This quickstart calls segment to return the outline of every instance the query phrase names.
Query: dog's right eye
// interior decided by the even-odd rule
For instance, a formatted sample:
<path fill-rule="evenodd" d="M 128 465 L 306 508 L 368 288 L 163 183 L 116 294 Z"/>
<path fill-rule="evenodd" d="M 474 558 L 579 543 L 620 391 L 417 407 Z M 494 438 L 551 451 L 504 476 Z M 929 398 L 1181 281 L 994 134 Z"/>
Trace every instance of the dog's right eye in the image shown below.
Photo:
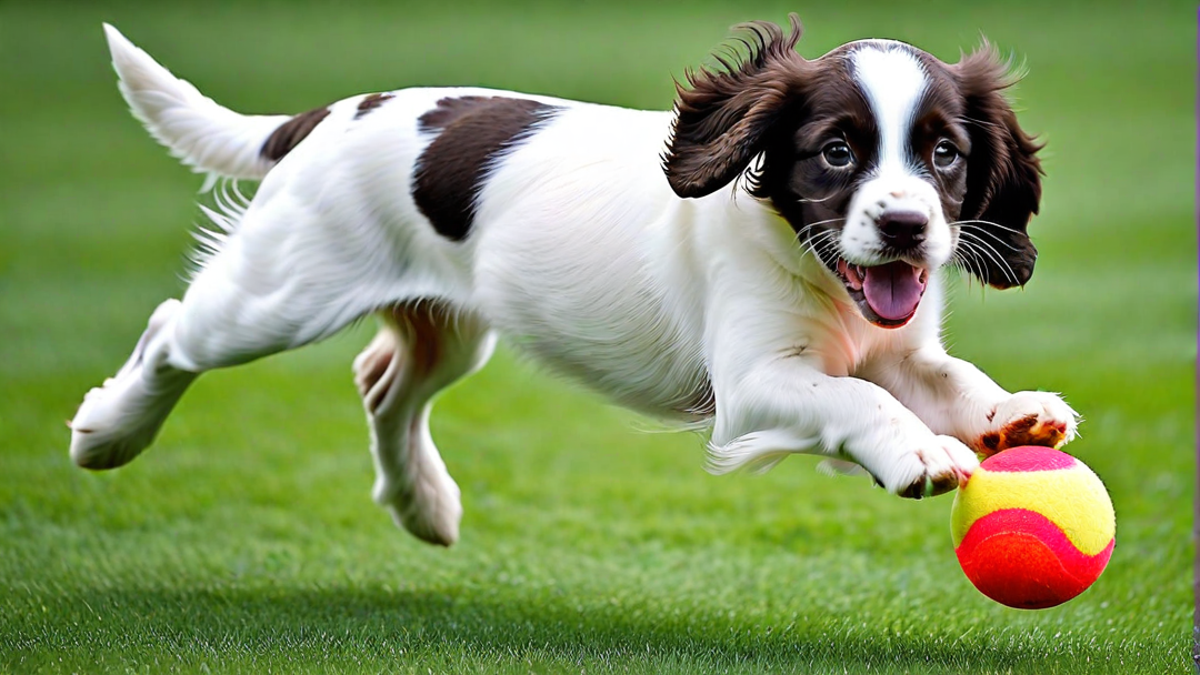
<path fill-rule="evenodd" d="M 844 141 L 835 141 L 826 145 L 822 150 L 822 155 L 825 161 L 830 167 L 837 168 L 844 168 L 851 165 L 854 161 L 854 156 L 849 146 Z"/>

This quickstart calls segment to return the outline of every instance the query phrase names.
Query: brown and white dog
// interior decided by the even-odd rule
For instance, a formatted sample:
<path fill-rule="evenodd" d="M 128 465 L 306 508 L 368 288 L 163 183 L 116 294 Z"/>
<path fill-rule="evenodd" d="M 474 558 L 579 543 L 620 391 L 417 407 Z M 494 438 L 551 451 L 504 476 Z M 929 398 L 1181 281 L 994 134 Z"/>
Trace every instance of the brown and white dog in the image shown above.
<path fill-rule="evenodd" d="M 465 88 L 414 88 L 354 97 L 296 116 L 242 116 L 213 103 L 106 25 L 121 92 L 154 137 L 199 172 L 263 182 L 249 203 L 226 200 L 185 297 L 162 303 L 123 369 L 86 397 L 73 422 L 71 456 L 81 467 L 120 467 L 148 446 L 185 389 L 201 373 L 321 340 L 368 313 L 380 315 L 383 328 L 353 365 L 369 421 L 377 473 L 374 495 L 407 530 L 427 541 L 449 545 L 458 537 L 461 501 L 427 428 L 432 398 L 444 387 L 484 365 L 500 333 L 543 362 L 637 411 L 686 423 L 711 425 L 710 471 L 770 467 L 793 452 L 854 461 L 894 494 L 914 498 L 950 490 L 977 467 L 977 456 L 1017 444 L 1061 445 L 1075 436 L 1076 415 L 1056 394 L 1006 392 L 972 365 L 947 355 L 940 341 L 943 267 L 956 265 L 997 289 L 1025 284 L 1037 256 L 1025 229 L 1040 199 L 1039 145 L 1021 130 L 1003 93 L 1011 77 L 988 45 L 951 66 L 907 44 L 875 39 L 849 43 L 813 61 L 795 53 L 801 27 L 793 14 L 790 35 L 768 22 L 748 24 L 749 55 L 690 75 L 671 112 L 647 112 L 503 91 Z"/>

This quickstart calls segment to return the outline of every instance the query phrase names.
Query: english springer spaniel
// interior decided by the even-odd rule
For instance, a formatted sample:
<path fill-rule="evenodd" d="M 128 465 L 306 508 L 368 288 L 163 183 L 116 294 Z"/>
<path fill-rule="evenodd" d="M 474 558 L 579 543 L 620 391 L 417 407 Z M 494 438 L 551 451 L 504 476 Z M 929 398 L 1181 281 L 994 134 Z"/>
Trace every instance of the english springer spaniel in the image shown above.
<path fill-rule="evenodd" d="M 1008 393 L 971 364 L 949 356 L 940 342 L 944 267 L 956 265 L 996 289 L 1021 286 L 1031 278 L 1037 253 L 1025 230 L 1041 199 L 1039 145 L 1021 129 L 1003 93 L 1013 79 L 989 44 L 951 65 L 900 41 L 852 41 L 813 61 L 796 54 L 801 27 L 793 14 L 789 33 L 766 21 L 746 24 L 748 55 L 717 57 L 721 67 L 690 72 L 671 112 L 643 111 L 480 88 L 414 88 L 356 96 L 295 116 L 240 115 L 213 102 L 105 25 L 120 91 L 153 136 L 198 173 L 262 181 L 252 201 L 219 197 L 199 266 L 183 298 L 160 304 L 124 368 L 86 396 L 72 423 L 71 457 L 79 466 L 103 470 L 128 463 L 151 443 L 175 404 L 198 374 L 313 343 L 374 312 L 382 329 L 353 365 L 368 419 L 377 474 L 374 497 L 402 526 L 424 541 L 448 545 L 458 538 L 460 494 L 429 434 L 430 403 L 441 389 L 485 365 L 499 333 L 552 368 L 643 414 L 711 428 L 708 470 L 769 469 L 791 453 L 810 453 L 859 465 L 892 494 L 915 498 L 953 490 L 987 455 L 1018 444 L 1060 446 L 1076 435 L 1077 416 L 1057 395 L 1041 392 Z"/>

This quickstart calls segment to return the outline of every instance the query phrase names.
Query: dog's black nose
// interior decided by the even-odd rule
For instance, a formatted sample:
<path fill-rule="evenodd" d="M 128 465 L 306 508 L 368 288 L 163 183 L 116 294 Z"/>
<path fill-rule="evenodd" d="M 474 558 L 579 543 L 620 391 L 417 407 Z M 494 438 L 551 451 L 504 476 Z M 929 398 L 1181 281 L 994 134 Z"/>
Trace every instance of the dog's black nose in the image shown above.
<path fill-rule="evenodd" d="M 911 248 L 924 239 L 925 229 L 929 221 L 928 216 L 922 212 L 907 210 L 887 210 L 882 213 L 877 220 L 877 226 L 884 243 L 890 247 L 903 250 Z"/>

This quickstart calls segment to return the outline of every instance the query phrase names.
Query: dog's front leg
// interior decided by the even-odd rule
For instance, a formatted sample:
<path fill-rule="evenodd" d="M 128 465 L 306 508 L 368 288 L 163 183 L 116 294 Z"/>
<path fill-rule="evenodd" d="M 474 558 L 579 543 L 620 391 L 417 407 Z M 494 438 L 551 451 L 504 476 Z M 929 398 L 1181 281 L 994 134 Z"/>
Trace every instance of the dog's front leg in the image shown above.
<path fill-rule="evenodd" d="M 721 473 L 744 467 L 767 469 L 791 453 L 807 453 L 852 460 L 865 468 L 886 490 L 905 497 L 918 498 L 950 491 L 979 466 L 975 454 L 955 438 L 936 435 L 914 414 L 883 389 L 867 381 L 848 377 L 830 377 L 792 356 L 766 360 L 730 384 L 725 392 L 714 386 L 717 402 L 716 421 L 710 449 L 710 471 Z"/>
<path fill-rule="evenodd" d="M 1056 394 L 1038 391 L 1008 393 L 972 364 L 950 356 L 939 346 L 925 346 L 906 353 L 881 357 L 864 365 L 857 374 L 881 385 L 913 411 L 936 433 L 955 436 L 977 451 L 989 455 L 1011 447 L 1026 445 L 1059 447 L 1075 438 L 1079 416 Z"/>

